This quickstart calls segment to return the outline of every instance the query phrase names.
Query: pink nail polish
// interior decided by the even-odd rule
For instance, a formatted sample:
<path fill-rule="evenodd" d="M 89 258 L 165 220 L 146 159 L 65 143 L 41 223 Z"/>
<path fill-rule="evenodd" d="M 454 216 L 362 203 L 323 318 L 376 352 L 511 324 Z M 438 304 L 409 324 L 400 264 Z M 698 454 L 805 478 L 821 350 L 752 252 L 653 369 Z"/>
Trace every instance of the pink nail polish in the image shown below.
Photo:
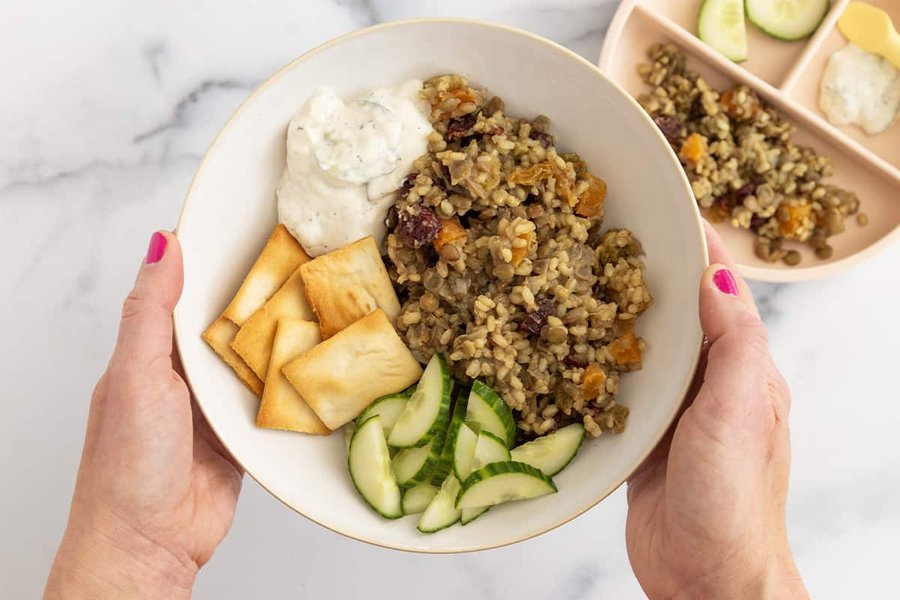
<path fill-rule="evenodd" d="M 151 238 L 145 259 L 145 263 L 149 265 L 159 262 L 164 256 L 167 245 L 167 239 L 161 232 L 154 232 Z"/>
<path fill-rule="evenodd" d="M 713 276 L 713 281 L 717 288 L 723 293 L 735 296 L 739 295 L 737 284 L 732 273 L 727 269 L 719 269 Z"/>

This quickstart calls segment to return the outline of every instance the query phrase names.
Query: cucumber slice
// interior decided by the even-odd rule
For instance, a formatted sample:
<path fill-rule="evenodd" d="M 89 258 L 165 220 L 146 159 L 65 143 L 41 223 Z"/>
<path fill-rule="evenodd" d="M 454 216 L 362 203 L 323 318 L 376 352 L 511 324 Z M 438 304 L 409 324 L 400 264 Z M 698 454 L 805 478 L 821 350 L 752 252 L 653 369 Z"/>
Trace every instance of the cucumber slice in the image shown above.
<path fill-rule="evenodd" d="M 743 62 L 748 58 L 746 29 L 744 19 L 744 11 L 743 0 L 705 0 L 700 9 L 698 17 L 698 37 L 714 49 L 734 62 Z"/>
<path fill-rule="evenodd" d="M 402 449 L 392 458 L 392 469 L 397 482 L 402 487 L 411 487 L 430 480 L 441 455 L 444 446 L 442 437 L 438 436 L 424 446 Z"/>
<path fill-rule="evenodd" d="M 464 425 L 458 431 L 454 448 L 454 473 L 462 482 L 474 471 L 488 464 L 510 460 L 510 452 L 503 440 L 485 430 L 476 435 L 468 425 Z"/>
<path fill-rule="evenodd" d="M 351 440 L 348 455 L 348 465 L 352 482 L 360 495 L 373 509 L 385 518 L 394 519 L 402 516 L 401 499 L 400 490 L 391 470 L 391 462 L 379 416 L 374 416 L 356 428 Z"/>
<path fill-rule="evenodd" d="M 483 429 L 495 435 L 505 441 L 507 447 L 511 447 L 515 440 L 516 426 L 512 413 L 505 401 L 491 388 L 479 380 L 474 380 L 469 397 L 466 421 L 474 421 Z"/>
<path fill-rule="evenodd" d="M 476 445 L 478 441 L 478 436 L 467 424 L 463 424 L 458 430 L 453 445 L 453 471 L 457 478 L 462 481 L 470 474 L 472 469 L 471 465 L 474 458 Z"/>
<path fill-rule="evenodd" d="M 497 462 L 503 462 L 511 460 L 511 452 L 506 446 L 503 440 L 487 431 L 480 431 L 470 469 L 466 476 L 485 466 Z"/>
<path fill-rule="evenodd" d="M 345 450 L 349 453 L 350 444 L 352 439 L 353 434 L 356 428 L 355 422 L 350 421 L 344 428 L 344 434 Z"/>
<path fill-rule="evenodd" d="M 424 512 L 439 491 L 439 488 L 428 483 L 422 483 L 408 489 L 403 493 L 402 502 L 402 507 L 404 515 L 410 515 Z"/>
<path fill-rule="evenodd" d="M 405 408 L 408 402 L 409 395 L 404 392 L 403 393 L 384 396 L 377 399 L 364 410 L 356 419 L 356 423 L 363 423 L 373 416 L 377 415 L 381 416 L 381 423 L 387 437 L 390 433 L 399 416 Z"/>
<path fill-rule="evenodd" d="M 490 510 L 491 507 L 480 507 L 478 508 L 465 508 L 461 510 L 460 524 L 464 526 L 473 521 L 483 514 Z"/>
<path fill-rule="evenodd" d="M 472 473 L 463 484 L 456 501 L 457 508 L 461 509 L 491 506 L 510 501 L 528 499 L 554 493 L 558 490 L 553 481 L 539 470 L 529 465 L 510 461 L 489 464 Z"/>
<path fill-rule="evenodd" d="M 511 453 L 500 438 L 486 431 L 482 431 L 478 434 L 473 456 L 469 463 L 469 469 L 466 475 L 487 465 L 497 462 L 509 461 Z M 460 521 L 462 525 L 468 524 L 489 510 L 489 506 L 470 508 L 462 508 Z"/>
<path fill-rule="evenodd" d="M 808 37 L 816 31 L 830 8 L 830 0 L 745 0 L 747 19 L 768 35 L 786 41 L 793 41 Z"/>
<path fill-rule="evenodd" d="M 584 438 L 584 428 L 582 424 L 576 423 L 562 428 L 551 434 L 540 437 L 515 448 L 511 450 L 511 460 L 528 464 L 542 471 L 545 475 L 552 477 L 562 471 L 578 453 Z"/>
<path fill-rule="evenodd" d="M 423 446 L 433 439 L 447 424 L 452 386 L 446 362 L 442 354 L 435 354 L 429 362 L 407 405 L 396 421 L 388 439 L 390 445 L 399 448 Z"/>
<path fill-rule="evenodd" d="M 455 476 L 451 474 L 446 478 L 437 494 L 425 510 L 417 527 L 418 530 L 424 533 L 432 533 L 453 525 L 460 519 L 461 510 L 454 506 L 461 486 Z"/>
<path fill-rule="evenodd" d="M 445 435 L 444 447 L 439 461 L 438 461 L 431 479 L 431 484 L 440 486 L 451 472 L 453 468 L 454 454 L 454 442 L 460 429 L 463 425 L 467 406 L 466 398 L 457 394 L 452 416 Z"/>

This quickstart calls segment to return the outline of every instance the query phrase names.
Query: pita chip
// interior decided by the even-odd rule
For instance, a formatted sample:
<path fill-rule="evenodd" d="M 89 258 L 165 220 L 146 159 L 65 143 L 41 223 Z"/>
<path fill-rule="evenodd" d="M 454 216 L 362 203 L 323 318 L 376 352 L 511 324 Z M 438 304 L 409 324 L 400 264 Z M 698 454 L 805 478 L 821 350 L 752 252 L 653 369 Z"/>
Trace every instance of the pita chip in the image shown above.
<path fill-rule="evenodd" d="M 282 370 L 287 379 L 328 428 L 334 430 L 353 419 L 378 397 L 403 390 L 418 380 L 422 373 L 421 367 L 394 329 L 384 310 L 378 309 L 286 364 Z"/>
<path fill-rule="evenodd" d="M 297 319 L 285 318 L 278 322 L 264 391 L 257 418 L 257 425 L 264 428 L 279 429 L 326 436 L 330 431 L 288 381 L 281 372 L 282 367 L 291 360 L 313 348 L 320 340 L 318 323 Z"/>
<path fill-rule="evenodd" d="M 318 318 L 323 338 L 328 338 L 377 309 L 381 309 L 392 323 L 400 311 L 400 305 L 374 239 L 370 236 L 345 247 L 320 256 L 302 265 L 301 272 L 309 301 Z"/>

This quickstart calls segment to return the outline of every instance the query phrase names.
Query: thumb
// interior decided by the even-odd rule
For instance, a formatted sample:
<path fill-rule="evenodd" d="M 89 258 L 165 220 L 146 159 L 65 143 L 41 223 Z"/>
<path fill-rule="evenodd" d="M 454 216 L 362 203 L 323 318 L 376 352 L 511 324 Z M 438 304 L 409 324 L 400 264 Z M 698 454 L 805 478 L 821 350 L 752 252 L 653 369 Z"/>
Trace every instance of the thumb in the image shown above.
<path fill-rule="evenodd" d="M 124 303 L 118 338 L 113 360 L 131 366 L 149 366 L 157 360 L 171 361 L 173 335 L 172 312 L 181 294 L 183 285 L 183 271 L 181 250 L 177 238 L 171 232 L 159 231 L 152 234 L 146 256 L 141 266 L 133 288 Z"/>
<path fill-rule="evenodd" d="M 707 268 L 702 279 L 700 294 L 700 319 L 703 330 L 709 341 L 708 360 L 702 388 L 695 401 L 693 407 L 698 414 L 712 419 L 719 427 L 736 434 L 736 438 L 753 436 L 770 423 L 774 401 L 779 397 L 786 398 L 787 394 L 783 381 L 775 369 L 768 351 L 768 337 L 747 285 L 737 274 L 723 264 L 715 263 Z"/>
<path fill-rule="evenodd" d="M 730 332 L 736 335 L 743 333 L 765 333 L 756 330 L 763 328 L 758 312 L 748 286 L 732 268 L 720 263 L 712 263 L 705 271 L 701 280 L 700 301 L 700 316 L 703 332 L 711 345 Z"/>

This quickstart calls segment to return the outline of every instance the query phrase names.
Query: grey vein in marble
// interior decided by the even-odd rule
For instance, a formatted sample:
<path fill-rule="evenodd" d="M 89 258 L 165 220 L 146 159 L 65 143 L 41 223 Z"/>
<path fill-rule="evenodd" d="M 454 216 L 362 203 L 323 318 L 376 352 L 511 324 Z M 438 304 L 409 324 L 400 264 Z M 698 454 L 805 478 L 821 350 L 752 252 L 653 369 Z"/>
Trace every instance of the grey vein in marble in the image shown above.
<path fill-rule="evenodd" d="M 244 90 L 249 92 L 256 87 L 257 83 L 227 79 L 225 80 L 206 80 L 202 81 L 188 92 L 182 99 L 178 100 L 173 109 L 171 118 L 162 123 L 137 134 L 132 138 L 132 142 L 138 144 L 155 137 L 172 129 L 186 127 L 189 123 L 186 117 L 188 111 L 206 95 L 221 90 Z"/>

